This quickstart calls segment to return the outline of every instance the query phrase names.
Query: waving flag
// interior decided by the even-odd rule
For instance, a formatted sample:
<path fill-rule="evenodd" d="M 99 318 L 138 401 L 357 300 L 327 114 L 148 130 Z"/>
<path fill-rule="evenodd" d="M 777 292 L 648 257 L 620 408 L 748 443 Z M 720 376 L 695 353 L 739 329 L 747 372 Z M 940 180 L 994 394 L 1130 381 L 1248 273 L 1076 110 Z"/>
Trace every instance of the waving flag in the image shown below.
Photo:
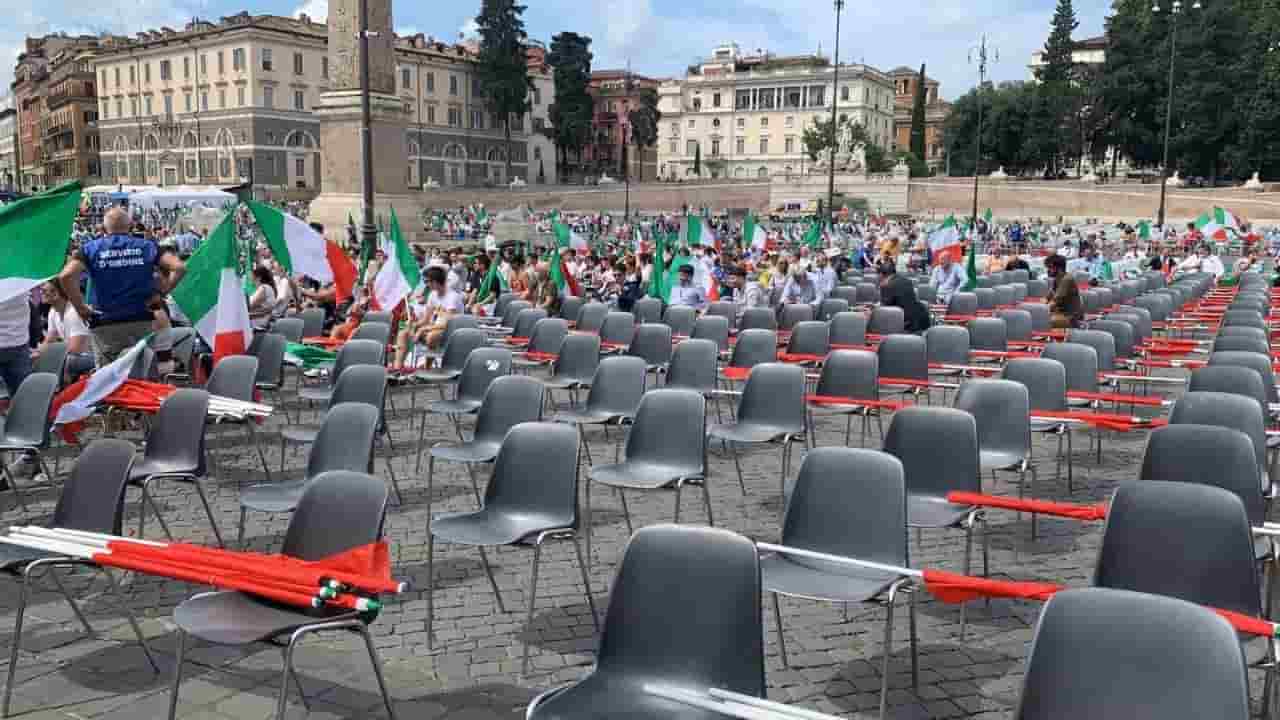
<path fill-rule="evenodd" d="M 50 411 L 54 424 L 66 426 L 84 419 L 91 415 L 96 405 L 118 388 L 128 379 L 134 366 L 150 339 L 148 335 L 112 362 L 60 391 L 53 401 Z"/>
<path fill-rule="evenodd" d="M 0 264 L 0 303 L 24 294 L 60 272 L 64 265 L 72 228 L 81 203 L 81 190 L 79 181 L 72 181 L 0 208 L 0 251 L 5 259 Z"/>
<path fill-rule="evenodd" d="M 767 249 L 767 234 L 763 228 L 758 223 L 757 217 L 753 214 L 748 214 L 744 222 L 743 240 L 745 244 L 758 251 L 763 252 Z"/>
<path fill-rule="evenodd" d="M 1145 241 L 1151 239 L 1151 225 L 1149 221 L 1143 220 L 1137 224 L 1137 234 L 1138 238 Z"/>
<path fill-rule="evenodd" d="M 252 339 L 252 332 L 242 278 L 239 273 L 234 211 L 228 213 L 186 264 L 187 272 L 172 294 L 175 303 L 192 322 L 200 336 L 214 351 L 215 365 L 222 357 L 244 353 Z"/>
<path fill-rule="evenodd" d="M 502 293 L 509 290 L 508 284 L 506 278 L 499 269 L 499 263 L 495 261 L 490 263 L 490 267 L 477 292 L 476 298 L 477 303 L 482 303 L 491 296 L 495 299 Z"/>
<path fill-rule="evenodd" d="M 816 250 L 821 246 L 822 238 L 822 223 L 815 221 L 809 226 L 804 235 L 801 242 L 810 248 Z"/>
<path fill-rule="evenodd" d="M 1206 238 L 1224 242 L 1229 239 L 1229 234 L 1240 234 L 1240 224 L 1238 218 L 1228 211 L 1220 207 L 1214 206 L 1210 212 L 1202 215 L 1195 222 L 1195 226 Z"/>
<path fill-rule="evenodd" d="M 703 216 L 688 214 L 682 232 L 682 244 L 686 246 L 707 245 L 714 245 L 718 251 L 720 244 L 707 219 Z"/>
<path fill-rule="evenodd" d="M 254 201 L 248 201 L 247 205 L 265 236 L 275 258 L 289 275 L 309 277 L 322 283 L 334 283 L 338 302 L 343 302 L 351 297 L 356 277 L 356 267 L 337 244 L 328 241 L 302 220 L 268 205 Z"/>
<path fill-rule="evenodd" d="M 418 287 L 421 279 L 420 272 L 417 262 L 403 237 L 394 208 L 390 212 L 389 234 L 383 248 L 386 259 L 374 280 L 374 288 L 373 299 L 381 310 L 392 310 Z"/>
<path fill-rule="evenodd" d="M 553 231 L 557 239 L 558 246 L 562 248 L 568 248 L 578 251 L 588 251 L 588 241 L 564 223 L 557 220 L 553 222 Z"/>
<path fill-rule="evenodd" d="M 949 214 L 942 224 L 929 234 L 928 245 L 935 263 L 939 262 L 940 255 L 944 252 L 950 252 L 953 257 L 958 257 L 959 253 L 963 251 L 962 244 L 962 234 L 954 216 Z"/>
<path fill-rule="evenodd" d="M 559 290 L 561 297 L 581 297 L 581 291 L 576 279 L 569 271 L 567 264 L 562 255 L 562 249 L 558 247 L 553 252 L 550 261 L 549 277 Z"/>
<path fill-rule="evenodd" d="M 667 247 L 667 236 L 660 232 L 654 231 L 655 250 L 648 291 L 648 295 L 666 301 L 666 278 L 665 255 Z"/>
<path fill-rule="evenodd" d="M 966 292 L 970 292 L 977 287 L 978 273 L 976 263 L 976 242 L 970 244 L 970 246 L 966 268 L 966 281 L 962 289 Z"/>

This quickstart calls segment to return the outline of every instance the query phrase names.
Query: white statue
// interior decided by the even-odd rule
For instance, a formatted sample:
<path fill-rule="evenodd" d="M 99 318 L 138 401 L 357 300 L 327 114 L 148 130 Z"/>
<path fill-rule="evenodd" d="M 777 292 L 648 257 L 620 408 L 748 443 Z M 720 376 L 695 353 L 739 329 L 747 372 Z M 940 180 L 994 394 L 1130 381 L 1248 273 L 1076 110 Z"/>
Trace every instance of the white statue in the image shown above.
<path fill-rule="evenodd" d="M 440 188 L 440 183 L 432 177 L 429 176 L 426 181 L 425 187 L 430 188 Z"/>
<path fill-rule="evenodd" d="M 1259 172 L 1254 172 L 1249 180 L 1244 183 L 1244 188 L 1257 191 L 1262 191 L 1266 188 L 1261 180 Z"/>
<path fill-rule="evenodd" d="M 605 185 L 616 184 L 617 180 L 614 179 L 607 175 L 608 174 L 603 172 L 597 184 L 600 185 Z"/>
<path fill-rule="evenodd" d="M 517 176 L 512 179 L 508 186 L 513 188 L 517 187 L 523 187 L 527 185 L 527 184 L 521 177 Z"/>
<path fill-rule="evenodd" d="M 1181 178 L 1179 172 L 1175 170 L 1175 173 L 1165 181 L 1166 187 L 1185 187 L 1186 181 Z"/>
<path fill-rule="evenodd" d="M 1097 184 L 1100 179 L 1098 175 L 1091 169 L 1085 174 L 1080 178 L 1084 182 L 1092 184 Z"/>
<path fill-rule="evenodd" d="M 1001 166 L 995 171 L 989 174 L 990 179 L 1000 180 L 1007 179 L 1007 175 L 1003 169 L 1003 166 Z"/>

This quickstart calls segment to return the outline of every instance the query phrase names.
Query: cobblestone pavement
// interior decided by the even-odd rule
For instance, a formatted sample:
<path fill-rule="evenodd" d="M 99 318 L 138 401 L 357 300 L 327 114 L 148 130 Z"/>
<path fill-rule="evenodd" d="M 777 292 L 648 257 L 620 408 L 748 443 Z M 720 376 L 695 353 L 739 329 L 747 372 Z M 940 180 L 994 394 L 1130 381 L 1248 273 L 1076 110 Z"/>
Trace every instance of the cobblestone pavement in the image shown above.
<path fill-rule="evenodd" d="M 408 720 L 511 718 L 539 691 L 584 676 L 592 663 L 596 639 L 569 543 L 550 543 L 545 549 L 533 624 L 524 625 L 530 550 L 505 548 L 490 555 L 507 610 L 499 612 L 474 549 L 436 544 L 436 652 L 427 648 L 425 577 L 426 527 L 425 476 L 413 473 L 416 427 L 410 428 L 409 392 L 396 390 L 391 422 L 395 450 L 383 449 L 404 487 L 404 505 L 390 508 L 387 525 L 397 577 L 410 580 L 416 590 L 390 601 L 372 628 L 400 716 Z M 64 601 L 54 592 L 39 592 L 28 609 L 12 711 L 25 718 L 163 718 L 166 714 L 175 640 L 172 607 L 205 588 L 142 576 L 132 577 L 125 590 L 161 660 L 161 674 L 153 674 L 100 579 L 77 574 L 67 578 L 98 634 L 87 639 Z M 959 641 L 958 610 L 924 596 L 919 607 L 920 685 L 912 690 L 905 623 L 899 623 L 891 661 L 891 716 L 897 718 L 1004 718 L 1014 712 L 1038 604 L 996 601 L 971 605 L 967 638 Z M 791 668 L 780 662 L 772 616 L 763 617 L 769 698 L 847 717 L 874 718 L 880 683 L 883 611 L 879 606 L 850 607 L 847 621 L 840 607 L 784 598 L 782 605 Z M 281 654 L 271 646 L 246 649 L 190 645 L 177 716 L 191 720 L 271 718 L 276 702 Z M 998 510 L 990 514 L 993 571 L 1017 578 L 1085 586 L 1090 580 L 1102 525 L 1041 518 L 1039 541 L 1031 542 L 1029 518 Z M 288 717 L 375 718 L 386 715 L 358 637 L 322 636 L 307 640 L 294 656 L 311 710 L 309 717 L 295 692 Z M 776 447 L 749 451 L 742 457 L 748 493 L 739 492 L 730 457 L 713 447 L 711 486 L 717 525 L 769 542 L 778 539 L 780 453 Z M 1103 500 L 1118 482 L 1135 477 L 1146 434 L 1107 435 L 1100 465 L 1083 433 L 1076 438 L 1076 490 L 1069 497 L 1064 479 L 1055 478 L 1053 437 L 1034 440 L 1041 478 L 1034 495 L 1082 502 Z M 238 486 L 262 480 L 260 464 L 242 434 L 233 429 L 211 442 L 219 474 L 207 484 L 223 536 L 235 538 Z M 601 610 L 627 536 L 620 509 L 611 493 L 596 493 L 595 547 L 590 576 Z M 159 489 L 159 502 L 177 538 L 212 543 L 212 535 L 190 487 L 173 485 Z M 956 531 L 934 531 L 911 537 L 910 550 L 917 565 L 959 570 L 964 537 Z M 438 465 L 433 511 L 466 510 L 475 504 L 464 468 L 447 463 Z M 8 493 L 1 496 L 4 524 L 48 521 L 57 496 L 53 489 L 28 492 L 31 511 L 23 516 Z M 628 501 L 637 525 L 670 521 L 674 507 L 671 493 L 632 493 Z M 277 550 L 288 518 L 249 513 L 248 546 L 259 551 Z M 6 658 L 11 647 L 17 587 L 12 581 L 0 597 L 0 638 Z M 596 459 L 607 458 L 620 435 L 596 430 L 588 433 Z M 281 465 L 275 417 L 262 433 L 273 471 Z M 819 420 L 819 445 L 842 442 L 842 420 Z M 434 417 L 427 426 L 428 442 L 454 439 L 453 427 Z M 302 451 L 291 451 L 283 458 L 290 477 L 297 477 L 306 463 Z M 1016 493 L 1012 476 L 985 480 L 988 492 Z M 686 497 L 684 522 L 704 522 L 702 505 Z M 519 675 L 524 644 L 532 645 L 533 669 L 526 679 Z M 129 494 L 129 526 L 135 524 L 136 497 Z M 1248 655 L 1258 657 L 1260 643 L 1252 643 Z M 61 452 L 64 473 L 71 455 Z"/>

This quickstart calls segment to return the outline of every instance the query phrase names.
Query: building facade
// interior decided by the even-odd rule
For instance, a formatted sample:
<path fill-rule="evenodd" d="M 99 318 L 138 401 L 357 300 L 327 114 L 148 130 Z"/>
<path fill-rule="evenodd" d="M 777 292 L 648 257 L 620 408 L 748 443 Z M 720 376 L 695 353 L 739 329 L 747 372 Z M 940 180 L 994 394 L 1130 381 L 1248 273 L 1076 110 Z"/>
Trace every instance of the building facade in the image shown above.
<path fill-rule="evenodd" d="M 14 148 L 17 169 L 17 183 L 22 190 L 36 190 L 73 179 L 95 179 L 100 176 L 99 135 L 96 127 L 97 117 L 96 83 L 91 68 L 92 60 L 101 51 L 103 39 L 93 36 L 70 36 L 60 34 L 27 39 L 24 52 L 19 55 L 12 87 L 16 113 L 17 135 Z"/>
<path fill-rule="evenodd" d="M 17 171 L 15 148 L 17 122 L 14 97 L 8 93 L 0 97 L 0 191 L 12 191 L 16 189 Z"/>
<path fill-rule="evenodd" d="M 165 186 L 252 183 L 256 191 L 267 196 L 310 199 L 320 192 L 321 171 L 320 120 L 314 110 L 329 86 L 327 26 L 302 15 L 297 18 L 242 13 L 212 22 L 195 21 L 178 31 L 166 27 L 109 43 L 92 64 L 98 83 L 103 176 L 111 182 Z M 409 153 L 404 166 L 410 188 L 506 182 L 506 144 L 502 126 L 481 100 L 473 50 L 420 35 L 395 38 L 396 92 L 404 104 Z M 526 176 L 529 120 L 525 116 L 512 123 L 513 175 Z"/>
<path fill-rule="evenodd" d="M 840 65 L 838 93 L 832 84 L 833 69 L 828 59 L 818 55 L 782 57 L 766 53 L 743 57 L 736 45 L 729 44 L 715 48 L 712 57 L 689 69 L 684 78 L 663 82 L 659 88 L 659 108 L 663 116 L 659 126 L 658 161 L 660 177 L 669 180 L 697 177 L 745 179 L 806 172 L 813 165 L 802 145 L 803 130 L 819 119 L 830 119 L 833 101 L 840 117 L 860 123 L 875 143 L 888 149 L 893 136 L 894 86 L 887 74 L 863 64 Z"/>
<path fill-rule="evenodd" d="M 924 159 L 931 169 L 945 166 L 947 151 L 944 135 L 945 123 L 951 109 L 951 104 L 940 97 L 940 82 L 925 75 L 925 155 Z M 899 67 L 888 72 L 895 88 L 894 113 L 894 138 L 890 150 L 909 151 L 912 116 L 919 77 L 918 71 L 907 67 Z"/>
<path fill-rule="evenodd" d="M 639 180 L 656 178 L 657 164 L 657 147 L 641 148 L 634 143 L 629 113 L 641 105 L 643 93 L 658 91 L 660 81 L 623 70 L 592 71 L 588 92 L 594 99 L 591 141 L 583 150 L 583 163 L 591 171 L 612 176 L 616 179 L 624 177 Z"/>
<path fill-rule="evenodd" d="M 1088 66 L 1100 66 L 1105 64 L 1107 41 L 1105 34 L 1077 41 L 1073 44 L 1072 53 L 1072 61 L 1075 65 Z M 1033 81 L 1037 79 L 1039 69 L 1044 66 L 1043 48 L 1032 52 L 1028 67 L 1029 79 Z"/>

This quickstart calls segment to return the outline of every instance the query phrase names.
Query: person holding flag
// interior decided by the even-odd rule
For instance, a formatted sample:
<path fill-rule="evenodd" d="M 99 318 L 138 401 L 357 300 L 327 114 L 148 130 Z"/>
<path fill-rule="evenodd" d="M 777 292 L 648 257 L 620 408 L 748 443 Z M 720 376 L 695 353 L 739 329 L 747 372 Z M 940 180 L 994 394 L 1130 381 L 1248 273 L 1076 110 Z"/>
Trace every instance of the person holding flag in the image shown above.
<path fill-rule="evenodd" d="M 687 306 L 692 307 L 696 310 L 702 310 L 706 305 L 706 299 L 702 288 L 695 284 L 693 280 L 695 269 L 692 263 L 686 260 L 678 267 L 678 281 L 670 289 L 670 294 L 668 300 L 668 306 Z"/>
<path fill-rule="evenodd" d="M 395 357 L 391 368 L 404 372 L 404 361 L 413 343 L 423 342 L 430 348 L 438 348 L 442 343 L 445 329 L 450 318 L 465 313 L 465 304 L 462 294 L 448 287 L 446 271 L 437 265 L 427 268 L 425 275 L 427 287 L 429 291 L 424 312 L 412 322 L 410 327 L 400 332 L 397 337 Z"/>

